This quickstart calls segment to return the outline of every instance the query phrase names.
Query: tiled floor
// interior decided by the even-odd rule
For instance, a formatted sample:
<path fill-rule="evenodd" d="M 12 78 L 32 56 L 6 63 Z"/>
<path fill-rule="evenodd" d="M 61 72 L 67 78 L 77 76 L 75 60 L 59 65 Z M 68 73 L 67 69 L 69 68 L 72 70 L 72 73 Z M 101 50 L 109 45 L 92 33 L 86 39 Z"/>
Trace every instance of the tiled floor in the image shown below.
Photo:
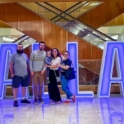
<path fill-rule="evenodd" d="M 0 103 L 0 124 L 124 124 L 124 98 L 118 97 L 114 98 L 100 98 L 102 99 L 97 98 L 89 99 L 90 98 L 84 99 L 83 98 L 77 99 L 76 103 L 67 104 L 63 104 L 65 103 L 54 105 L 56 104 L 50 105 L 48 103 L 48 99 L 45 99 L 45 104 L 41 104 L 35 105 L 31 104 L 29 105 L 21 104 L 20 103 L 18 108 L 14 108 L 13 105 L 13 100 L 1 100 Z"/>

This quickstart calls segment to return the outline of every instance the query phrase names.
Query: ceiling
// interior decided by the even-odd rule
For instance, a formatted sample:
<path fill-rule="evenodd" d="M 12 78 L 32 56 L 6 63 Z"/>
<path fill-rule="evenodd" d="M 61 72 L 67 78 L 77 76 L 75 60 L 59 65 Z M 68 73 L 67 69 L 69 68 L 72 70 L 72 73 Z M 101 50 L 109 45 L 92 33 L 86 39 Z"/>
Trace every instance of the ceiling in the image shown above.
<path fill-rule="evenodd" d="M 13 2 L 73 2 L 86 1 L 87 0 L 49 0 L 48 1 L 44 0 L 0 0 L 0 3 L 4 3 Z M 102 2 L 105 1 L 117 1 L 119 0 L 96 0 Z M 87 1 L 97 1 L 95 0 L 88 0 Z"/>
<path fill-rule="evenodd" d="M 11 27 L 0 20 L 0 28 L 11 28 Z"/>

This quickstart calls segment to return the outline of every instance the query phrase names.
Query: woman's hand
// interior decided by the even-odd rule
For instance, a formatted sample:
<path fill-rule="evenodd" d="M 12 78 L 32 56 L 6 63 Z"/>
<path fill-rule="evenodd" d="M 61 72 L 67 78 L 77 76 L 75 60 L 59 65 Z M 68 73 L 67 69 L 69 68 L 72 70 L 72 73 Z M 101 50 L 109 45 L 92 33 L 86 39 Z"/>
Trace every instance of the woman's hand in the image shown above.
<path fill-rule="evenodd" d="M 48 67 L 48 65 L 46 64 L 44 64 L 44 67 Z"/>
<path fill-rule="evenodd" d="M 57 64 L 57 67 L 61 67 L 61 64 Z"/>

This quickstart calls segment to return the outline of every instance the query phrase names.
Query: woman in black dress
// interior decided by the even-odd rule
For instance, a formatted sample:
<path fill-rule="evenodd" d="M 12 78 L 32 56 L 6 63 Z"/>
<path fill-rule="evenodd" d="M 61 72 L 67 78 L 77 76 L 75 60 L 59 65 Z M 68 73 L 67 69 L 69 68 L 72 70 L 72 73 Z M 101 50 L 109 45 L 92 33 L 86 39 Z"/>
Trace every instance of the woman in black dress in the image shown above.
<path fill-rule="evenodd" d="M 58 81 L 57 83 L 56 77 L 59 77 L 59 69 L 58 64 L 62 63 L 61 62 L 61 59 L 60 54 L 57 48 L 55 48 L 51 50 L 51 54 L 52 58 L 51 65 L 44 65 L 49 68 L 50 68 L 49 75 L 49 79 L 50 83 L 48 83 L 48 87 L 49 97 L 52 103 L 53 102 L 60 103 L 61 102 L 61 98 L 58 86 Z"/>

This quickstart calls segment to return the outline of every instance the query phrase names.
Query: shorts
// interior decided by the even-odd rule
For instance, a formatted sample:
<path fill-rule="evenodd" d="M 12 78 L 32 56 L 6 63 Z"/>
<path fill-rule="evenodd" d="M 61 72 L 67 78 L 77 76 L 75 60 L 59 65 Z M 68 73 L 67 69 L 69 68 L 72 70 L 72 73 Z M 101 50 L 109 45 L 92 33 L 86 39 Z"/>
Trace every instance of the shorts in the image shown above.
<path fill-rule="evenodd" d="M 29 83 L 29 75 L 27 75 L 23 77 L 15 75 L 14 75 L 12 79 L 12 87 L 15 88 L 19 88 L 21 84 L 22 87 L 28 87 Z"/>

